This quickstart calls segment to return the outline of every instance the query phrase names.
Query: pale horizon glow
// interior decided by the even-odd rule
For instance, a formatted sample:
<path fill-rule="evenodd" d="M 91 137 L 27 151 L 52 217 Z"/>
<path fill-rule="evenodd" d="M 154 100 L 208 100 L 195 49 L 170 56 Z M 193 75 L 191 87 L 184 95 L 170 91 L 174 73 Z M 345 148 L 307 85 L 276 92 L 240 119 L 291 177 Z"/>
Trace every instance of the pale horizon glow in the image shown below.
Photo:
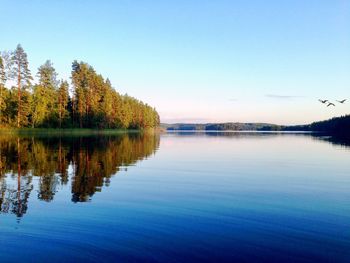
<path fill-rule="evenodd" d="M 3 26 L 0 35 L 0 51 L 13 50 L 19 42 L 28 54 L 31 72 L 35 75 L 39 66 L 50 58 L 60 77 L 69 80 L 72 60 L 83 60 L 93 66 L 97 72 L 108 78 L 119 93 L 127 93 L 155 107 L 161 115 L 161 122 L 170 123 L 247 122 L 259 122 L 281 124 L 304 124 L 350 113 L 350 101 L 328 108 L 321 104 L 317 99 L 328 99 L 332 101 L 350 98 L 350 0 L 274 1 L 242 1 L 220 0 L 216 1 L 196 0 L 162 1 L 158 0 L 130 1 L 57 0 L 51 1 L 0 0 L 1 21 L 9 21 L 7 26 Z"/>

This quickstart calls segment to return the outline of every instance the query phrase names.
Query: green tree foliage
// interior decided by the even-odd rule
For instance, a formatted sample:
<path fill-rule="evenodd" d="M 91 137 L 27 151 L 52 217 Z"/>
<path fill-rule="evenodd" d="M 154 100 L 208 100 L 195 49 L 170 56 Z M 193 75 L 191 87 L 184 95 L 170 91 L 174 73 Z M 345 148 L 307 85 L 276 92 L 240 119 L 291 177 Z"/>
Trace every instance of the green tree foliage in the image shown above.
<path fill-rule="evenodd" d="M 1 52 L 0 55 L 0 126 L 1 128 L 5 122 L 6 125 L 6 114 L 7 106 L 6 106 L 8 99 L 9 93 L 7 89 L 6 88 L 6 81 L 7 81 L 9 77 L 8 75 L 10 63 L 9 64 L 11 55 L 10 52 Z"/>
<path fill-rule="evenodd" d="M 27 104 L 28 102 L 27 94 L 23 94 L 26 96 L 22 96 L 22 93 L 26 93 L 26 92 L 31 85 L 32 78 L 27 57 L 27 55 L 20 44 L 18 44 L 17 47 L 13 53 L 11 59 L 11 66 L 10 76 L 17 81 L 17 127 L 26 126 L 28 122 L 28 111 L 26 111 L 27 105 L 22 106 L 22 104 Z"/>
<path fill-rule="evenodd" d="M 58 91 L 58 113 L 59 125 L 60 129 L 62 127 L 62 123 L 66 126 L 68 125 L 69 117 L 70 117 L 69 112 L 68 106 L 70 101 L 69 94 L 68 90 L 69 86 L 67 81 L 61 81 Z"/>
<path fill-rule="evenodd" d="M 71 80 L 71 90 L 67 81 L 58 81 L 56 71 L 49 59 L 37 69 L 38 82 L 32 86 L 31 82 L 32 78 L 28 65 L 27 55 L 19 44 L 15 51 L 11 53 L 7 60 L 0 56 L 0 126 L 11 127 L 36 127 L 65 128 L 69 127 L 90 128 L 100 128 L 147 129 L 159 126 L 159 116 L 156 110 L 150 106 L 132 97 L 118 93 L 112 86 L 111 82 L 98 73 L 88 63 L 75 61 L 72 63 Z M 9 77 L 18 85 L 16 87 L 6 88 L 6 82 Z"/>
<path fill-rule="evenodd" d="M 72 65 L 73 102 L 74 123 L 79 127 L 100 128 L 132 128 L 136 129 L 153 128 L 159 126 L 159 116 L 155 109 L 134 98 L 127 95 L 122 96 L 114 89 L 108 79 L 104 80 L 102 76 L 96 73 L 92 67 L 86 63 L 74 61 Z"/>
<path fill-rule="evenodd" d="M 37 75 L 39 79 L 38 85 L 35 85 L 33 91 L 33 98 L 32 121 L 33 127 L 53 127 L 57 126 L 58 102 L 58 87 L 57 74 L 51 62 L 48 59 L 43 65 L 39 67 Z"/>
<path fill-rule="evenodd" d="M 2 124 L 2 120 L 3 112 L 5 108 L 5 101 L 4 97 L 6 80 L 6 75 L 4 59 L 0 55 L 0 125 Z"/>

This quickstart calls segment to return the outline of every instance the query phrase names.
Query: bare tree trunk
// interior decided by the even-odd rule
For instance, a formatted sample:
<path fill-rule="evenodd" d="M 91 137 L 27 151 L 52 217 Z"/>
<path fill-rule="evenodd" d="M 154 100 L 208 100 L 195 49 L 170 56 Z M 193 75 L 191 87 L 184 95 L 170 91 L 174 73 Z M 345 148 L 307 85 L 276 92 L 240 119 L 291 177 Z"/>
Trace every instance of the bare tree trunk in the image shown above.
<path fill-rule="evenodd" d="M 61 130 L 62 115 L 62 106 L 61 97 L 61 93 L 59 96 L 59 126 Z"/>
<path fill-rule="evenodd" d="M 20 125 L 20 121 L 21 109 L 21 75 L 20 71 L 21 67 L 20 68 L 20 64 L 18 61 L 18 105 L 17 122 L 17 126 L 19 129 Z"/>
<path fill-rule="evenodd" d="M 3 93 L 3 88 L 0 84 L 0 126 L 1 128 L 2 120 L 2 102 L 3 96 L 2 91 Z"/>

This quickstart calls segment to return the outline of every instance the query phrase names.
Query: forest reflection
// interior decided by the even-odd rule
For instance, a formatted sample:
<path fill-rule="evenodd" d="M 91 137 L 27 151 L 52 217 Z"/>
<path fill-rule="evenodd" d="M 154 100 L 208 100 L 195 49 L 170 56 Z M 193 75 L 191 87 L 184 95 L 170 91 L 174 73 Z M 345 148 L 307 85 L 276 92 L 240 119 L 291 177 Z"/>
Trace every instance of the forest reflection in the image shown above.
<path fill-rule="evenodd" d="M 106 136 L 64 137 L 36 137 L 0 136 L 0 213 L 12 213 L 21 218 L 28 210 L 28 202 L 30 195 L 37 194 L 37 198 L 44 201 L 52 201 L 56 193 L 61 185 L 71 185 L 71 201 L 76 202 L 86 202 L 97 192 L 102 190 L 102 188 L 109 185 L 111 177 L 117 173 L 123 167 L 131 165 L 155 153 L 159 145 L 159 136 L 154 134 L 146 134 L 135 133 L 122 135 Z"/>

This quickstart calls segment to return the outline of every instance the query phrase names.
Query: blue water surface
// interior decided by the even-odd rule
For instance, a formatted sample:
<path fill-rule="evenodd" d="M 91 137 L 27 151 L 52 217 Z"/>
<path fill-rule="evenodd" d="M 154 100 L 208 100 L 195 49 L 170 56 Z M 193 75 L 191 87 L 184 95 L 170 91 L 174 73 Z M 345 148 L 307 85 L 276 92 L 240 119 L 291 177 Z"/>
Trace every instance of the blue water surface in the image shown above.
<path fill-rule="evenodd" d="M 126 135 L 122 136 L 71 138 L 0 138 L 0 195 L 0 262 L 350 262 L 350 143 L 328 137 L 305 134 L 251 133 L 175 133 L 158 135 Z"/>

